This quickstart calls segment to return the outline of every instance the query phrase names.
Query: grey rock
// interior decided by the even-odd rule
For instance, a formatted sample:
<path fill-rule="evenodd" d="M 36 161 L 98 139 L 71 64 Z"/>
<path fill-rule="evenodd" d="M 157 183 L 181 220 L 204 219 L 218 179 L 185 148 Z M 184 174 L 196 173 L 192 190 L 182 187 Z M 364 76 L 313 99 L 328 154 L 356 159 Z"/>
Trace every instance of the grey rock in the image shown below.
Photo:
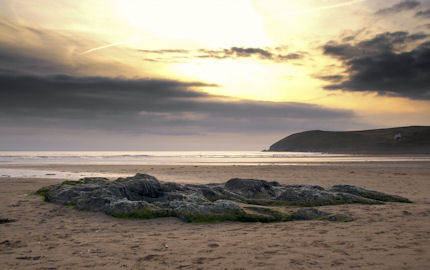
<path fill-rule="evenodd" d="M 281 201 L 288 202 L 295 205 L 306 206 L 316 206 L 327 205 L 346 204 L 354 203 L 373 204 L 382 204 L 382 202 L 358 196 L 351 194 L 339 192 L 332 192 L 310 186 L 303 185 L 298 187 L 287 187 L 275 200 Z"/>
<path fill-rule="evenodd" d="M 236 203 L 232 201 L 224 200 L 218 200 L 214 202 L 206 202 L 200 204 L 196 203 L 176 202 L 171 205 L 176 216 L 186 221 L 190 222 L 195 221 L 230 220 L 235 220 L 236 217 L 241 216 L 246 214 L 243 209 Z"/>
<path fill-rule="evenodd" d="M 225 183 L 225 188 L 229 190 L 237 193 L 247 198 L 270 198 L 276 195 L 275 188 L 280 184 L 276 182 L 270 182 L 263 180 L 249 179 L 245 179 L 233 178 Z"/>
<path fill-rule="evenodd" d="M 225 183 L 225 188 L 238 194 L 249 200 L 243 200 L 246 202 L 250 202 L 260 204 L 283 203 L 288 205 L 309 206 L 331 205 L 352 203 L 375 204 L 382 204 L 382 202 L 348 193 L 326 191 L 323 187 L 315 185 L 281 185 L 277 182 L 269 182 L 264 180 L 248 179 L 242 179 L 234 178 Z"/>
<path fill-rule="evenodd" d="M 395 195 L 392 195 L 376 191 L 366 189 L 361 187 L 349 185 L 335 185 L 328 189 L 331 192 L 339 192 L 357 195 L 358 196 L 375 200 L 387 202 L 401 202 L 408 203 L 412 202 L 409 199 Z"/>
<path fill-rule="evenodd" d="M 102 177 L 85 177 L 78 180 L 81 181 L 85 183 L 96 182 L 105 182 L 109 181 L 109 179 Z"/>
<path fill-rule="evenodd" d="M 125 199 L 121 199 L 117 200 L 110 200 L 109 204 L 105 206 L 105 212 L 112 215 L 124 215 L 126 216 L 139 211 L 144 211 L 151 210 L 151 204 L 148 203 L 144 201 L 132 201 Z"/>
<path fill-rule="evenodd" d="M 321 219 L 343 221 L 348 220 L 347 216 L 327 214 L 315 209 L 307 208 L 295 212 L 279 210 L 280 206 L 312 206 L 354 203 L 379 204 L 389 196 L 394 196 L 351 186 L 335 186 L 327 190 L 319 186 L 311 185 L 281 185 L 277 182 L 269 182 L 264 180 L 235 178 L 228 181 L 224 184 L 189 185 L 182 185 L 175 183 L 158 181 L 155 177 L 145 174 L 137 174 L 132 177 L 120 178 L 115 181 L 110 182 L 103 178 L 83 178 L 78 181 L 66 181 L 60 184 L 43 188 L 35 193 L 45 196 L 45 200 L 53 203 L 73 206 L 81 210 L 105 212 L 110 215 L 118 217 L 141 218 L 165 217 L 170 216 L 177 217 L 189 222 L 202 221 L 221 221 L 225 220 L 238 221 L 259 221 L 264 222 L 283 221 L 303 219 Z"/>

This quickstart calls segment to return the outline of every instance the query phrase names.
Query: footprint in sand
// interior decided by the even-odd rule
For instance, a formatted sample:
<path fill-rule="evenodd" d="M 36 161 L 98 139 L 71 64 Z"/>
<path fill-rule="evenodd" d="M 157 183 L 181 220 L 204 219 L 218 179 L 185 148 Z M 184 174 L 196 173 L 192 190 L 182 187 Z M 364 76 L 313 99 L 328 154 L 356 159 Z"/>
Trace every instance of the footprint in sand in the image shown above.
<path fill-rule="evenodd" d="M 2 246 L 8 248 L 16 248 L 25 247 L 28 245 L 23 244 L 20 240 L 14 241 L 5 240 L 1 242 L 0 241 L 0 246 Z"/>
<path fill-rule="evenodd" d="M 149 261 L 158 260 L 163 256 L 156 254 L 150 254 L 142 258 L 139 258 L 138 261 Z"/>

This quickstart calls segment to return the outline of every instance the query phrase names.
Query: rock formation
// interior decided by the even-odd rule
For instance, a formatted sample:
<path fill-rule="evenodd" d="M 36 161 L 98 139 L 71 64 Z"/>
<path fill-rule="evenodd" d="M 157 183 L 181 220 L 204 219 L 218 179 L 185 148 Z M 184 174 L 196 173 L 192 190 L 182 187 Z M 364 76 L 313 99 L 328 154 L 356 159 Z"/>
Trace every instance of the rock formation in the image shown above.
<path fill-rule="evenodd" d="M 314 185 L 282 185 L 277 182 L 270 182 L 263 180 L 234 178 L 225 183 L 196 185 L 189 184 L 185 185 L 169 182 L 160 182 L 155 177 L 145 174 L 137 174 L 133 177 L 121 178 L 113 181 L 103 178 L 83 178 L 77 181 L 66 181 L 60 184 L 42 188 L 35 193 L 44 196 L 46 201 L 58 204 L 73 206 L 80 210 L 99 211 L 116 217 L 135 218 L 176 217 L 188 222 L 231 221 L 254 221 L 267 222 L 315 219 L 335 221 L 349 221 L 353 219 L 347 215 L 327 213 L 311 207 L 354 203 L 369 204 L 382 204 L 386 202 L 410 202 L 408 199 L 354 186 L 344 185 L 337 185 L 327 189 Z"/>

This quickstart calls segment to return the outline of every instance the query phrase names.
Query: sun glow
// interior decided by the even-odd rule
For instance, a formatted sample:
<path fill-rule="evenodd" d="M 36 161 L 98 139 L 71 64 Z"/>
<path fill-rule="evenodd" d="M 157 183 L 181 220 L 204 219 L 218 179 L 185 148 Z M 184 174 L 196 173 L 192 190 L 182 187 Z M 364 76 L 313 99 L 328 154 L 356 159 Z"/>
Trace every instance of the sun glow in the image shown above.
<path fill-rule="evenodd" d="M 114 1 L 118 16 L 122 19 L 124 23 L 130 27 L 143 30 L 154 35 L 164 42 L 172 42 L 176 40 L 187 40 L 192 41 L 197 45 L 208 47 L 221 47 L 238 45 L 259 46 L 264 46 L 271 45 L 271 41 L 266 35 L 262 25 L 260 16 L 254 9 L 251 2 L 247 0 L 238 0 L 234 1 L 222 0 L 208 2 L 199 0 L 186 0 L 182 1 L 170 0 L 152 1 L 132 0 L 122 1 Z"/>
<path fill-rule="evenodd" d="M 277 64 L 254 61 L 249 59 L 245 60 L 231 59 L 218 60 L 214 59 L 197 59 L 190 62 L 173 64 L 169 66 L 168 73 L 175 74 L 180 78 L 193 81 L 199 78 L 205 81 L 218 84 L 221 87 L 212 87 L 205 90 L 211 93 L 220 95 L 233 96 L 237 98 L 248 99 L 274 101 L 302 101 L 304 95 L 312 97 L 320 95 L 316 89 L 319 81 L 309 76 L 307 69 L 301 66 L 290 64 L 277 63 Z"/>

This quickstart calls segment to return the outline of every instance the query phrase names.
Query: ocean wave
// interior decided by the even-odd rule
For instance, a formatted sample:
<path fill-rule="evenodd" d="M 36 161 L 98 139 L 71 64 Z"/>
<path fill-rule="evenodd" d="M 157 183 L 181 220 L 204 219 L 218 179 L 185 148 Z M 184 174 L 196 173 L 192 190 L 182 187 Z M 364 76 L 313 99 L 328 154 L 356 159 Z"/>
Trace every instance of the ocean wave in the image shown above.
<path fill-rule="evenodd" d="M 293 152 L 279 153 L 257 152 L 243 153 L 245 152 L 222 154 L 224 153 L 195 153 L 173 152 L 158 152 L 151 154 L 105 154 L 97 155 L 92 153 L 88 154 L 87 153 L 73 155 L 67 154 L 47 154 L 43 155 L 31 153 L 25 154 L 16 154 L 0 155 L 0 159 L 90 159 L 92 158 L 99 159 L 130 158 L 149 158 L 153 157 L 162 158 L 277 158 L 300 157 L 307 157 L 328 156 L 328 154 L 320 153 L 303 153 Z M 332 156 L 342 156 L 340 155 L 329 155 Z"/>
<path fill-rule="evenodd" d="M 177 151 L 127 152 L 88 152 L 90 151 L 74 152 L 59 151 L 53 152 L 8 152 L 4 151 L 0 153 L 0 163 L 5 164 L 87 164 L 105 164 L 116 165 L 139 164 L 213 164 L 252 164 L 256 165 L 267 164 L 291 164 L 295 163 L 299 164 L 325 162 L 359 162 L 382 161 L 429 161 L 430 157 L 422 157 L 368 156 L 303 152 L 268 152 L 246 151 L 188 151 Z"/>

